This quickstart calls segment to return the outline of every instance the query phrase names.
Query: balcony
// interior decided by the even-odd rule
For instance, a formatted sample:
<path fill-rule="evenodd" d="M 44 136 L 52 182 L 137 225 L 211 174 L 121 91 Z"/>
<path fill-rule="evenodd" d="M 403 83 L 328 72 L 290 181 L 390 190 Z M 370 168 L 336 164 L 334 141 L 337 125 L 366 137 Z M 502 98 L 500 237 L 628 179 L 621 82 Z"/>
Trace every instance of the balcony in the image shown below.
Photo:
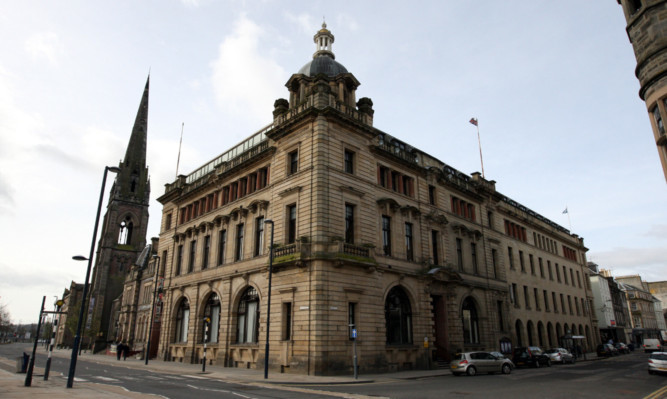
<path fill-rule="evenodd" d="M 364 266 L 375 266 L 377 263 L 374 258 L 372 252 L 372 245 L 366 244 L 361 245 L 346 243 L 338 239 L 331 241 L 309 243 L 307 239 L 303 238 L 297 242 L 284 245 L 275 246 L 274 253 L 273 265 L 277 267 L 290 265 L 303 266 L 305 261 L 314 260 L 335 260 L 338 267 L 344 264 L 354 264 Z"/>

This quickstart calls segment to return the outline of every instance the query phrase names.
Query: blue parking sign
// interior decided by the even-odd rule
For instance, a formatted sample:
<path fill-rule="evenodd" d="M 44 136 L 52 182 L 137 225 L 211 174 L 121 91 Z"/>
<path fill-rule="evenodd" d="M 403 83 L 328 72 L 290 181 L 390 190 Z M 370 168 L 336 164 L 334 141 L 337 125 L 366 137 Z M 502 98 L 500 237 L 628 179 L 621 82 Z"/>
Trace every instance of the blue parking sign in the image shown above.
<path fill-rule="evenodd" d="M 356 340 L 357 336 L 357 329 L 352 329 L 352 338 L 355 338 Z"/>

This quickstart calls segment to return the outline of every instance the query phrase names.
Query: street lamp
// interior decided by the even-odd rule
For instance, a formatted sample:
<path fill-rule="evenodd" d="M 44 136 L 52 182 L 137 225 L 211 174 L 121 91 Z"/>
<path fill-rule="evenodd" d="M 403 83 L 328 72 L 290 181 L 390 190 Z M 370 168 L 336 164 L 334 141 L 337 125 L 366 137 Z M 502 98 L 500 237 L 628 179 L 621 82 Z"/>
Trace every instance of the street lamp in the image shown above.
<path fill-rule="evenodd" d="M 87 297 L 89 283 L 88 283 L 92 266 L 92 262 L 99 223 L 100 216 L 104 193 L 107 175 L 109 171 L 116 173 L 120 173 L 120 168 L 105 166 L 99 199 L 90 251 L 82 296 L 82 300 L 72 352 L 66 388 L 72 388 L 76 366 L 78 351 L 80 343 L 80 336 L 82 328 L 84 315 L 84 306 L 86 295 Z M 79 260 L 83 260 L 81 256 L 76 256 L 72 259 Z"/>
<path fill-rule="evenodd" d="M 150 347 L 152 335 L 153 323 L 156 304 L 157 286 L 159 275 L 160 262 L 161 258 L 157 255 L 153 255 L 152 257 L 157 264 L 155 275 L 154 279 L 155 279 L 153 300 L 152 305 L 150 321 L 146 348 L 145 361 L 145 365 L 149 365 L 148 364 L 150 353 Z"/>
<path fill-rule="evenodd" d="M 271 225 L 270 245 L 269 260 L 269 273 L 268 290 L 267 309 L 266 332 L 265 358 L 264 367 L 264 379 L 268 379 L 269 355 L 269 342 L 270 320 L 271 293 L 272 275 L 273 251 L 274 229 L 274 221 L 268 219 L 263 222 Z"/>

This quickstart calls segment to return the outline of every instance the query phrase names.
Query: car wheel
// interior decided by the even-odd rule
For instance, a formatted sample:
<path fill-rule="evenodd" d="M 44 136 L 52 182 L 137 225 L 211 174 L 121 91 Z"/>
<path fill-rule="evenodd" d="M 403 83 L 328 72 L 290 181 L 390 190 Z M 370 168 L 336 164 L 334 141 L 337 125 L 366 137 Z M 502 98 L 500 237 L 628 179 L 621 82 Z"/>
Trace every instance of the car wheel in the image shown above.
<path fill-rule="evenodd" d="M 476 368 L 473 366 L 469 366 L 466 371 L 466 374 L 469 376 L 474 376 L 476 373 Z"/>
<path fill-rule="evenodd" d="M 652 375 L 655 373 L 651 370 L 648 370 L 648 374 Z"/>
<path fill-rule="evenodd" d="M 572 357 L 571 364 L 575 364 L 576 360 L 577 359 L 573 358 Z"/>
<path fill-rule="evenodd" d="M 505 374 L 510 374 L 511 372 L 511 366 L 510 368 L 509 364 L 504 364 L 502 367 L 502 373 Z"/>
<path fill-rule="evenodd" d="M 546 363 L 547 367 L 551 367 L 552 364 L 550 359 L 546 361 L 548 362 Z"/>
<path fill-rule="evenodd" d="M 539 360 L 536 359 L 534 363 L 534 367 L 537 368 L 539 368 L 541 366 Z"/>

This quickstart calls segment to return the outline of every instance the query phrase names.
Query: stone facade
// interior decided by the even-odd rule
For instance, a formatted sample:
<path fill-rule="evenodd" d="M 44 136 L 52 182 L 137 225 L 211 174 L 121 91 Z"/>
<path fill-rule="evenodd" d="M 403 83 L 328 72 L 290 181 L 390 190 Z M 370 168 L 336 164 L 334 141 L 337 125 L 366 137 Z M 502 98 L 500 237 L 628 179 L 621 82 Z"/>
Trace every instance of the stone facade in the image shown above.
<path fill-rule="evenodd" d="M 273 123 L 195 171 L 167 185 L 159 201 L 163 204 L 159 251 L 165 266 L 165 298 L 158 356 L 171 361 L 200 362 L 203 357 L 206 317 L 210 317 L 206 359 L 211 363 L 234 367 L 263 368 L 265 358 L 264 343 L 269 332 L 269 367 L 274 370 L 317 375 L 351 373 L 354 328 L 361 372 L 428 368 L 462 350 L 511 350 L 511 345 L 557 345 L 559 337 L 567 333 L 586 335 L 591 346 L 598 338 L 591 308 L 583 239 L 502 194 L 478 173 L 467 175 L 373 126 L 372 100 L 355 97 L 359 81 L 332 57 L 333 35 L 324 27 L 315 36 L 317 49 L 313 60 L 288 80 L 289 99 L 276 100 Z M 271 308 L 267 332 L 269 280 Z M 553 298 L 559 297 L 558 305 L 549 305 Z"/>
<path fill-rule="evenodd" d="M 637 62 L 637 66 L 635 72 L 641 86 L 639 96 L 646 104 L 654 134 L 655 140 L 665 176 L 667 179 L 667 135 L 665 131 L 665 124 L 667 117 L 667 0 L 616 0 L 622 5 L 627 23 L 626 31 L 632 44 Z"/>

